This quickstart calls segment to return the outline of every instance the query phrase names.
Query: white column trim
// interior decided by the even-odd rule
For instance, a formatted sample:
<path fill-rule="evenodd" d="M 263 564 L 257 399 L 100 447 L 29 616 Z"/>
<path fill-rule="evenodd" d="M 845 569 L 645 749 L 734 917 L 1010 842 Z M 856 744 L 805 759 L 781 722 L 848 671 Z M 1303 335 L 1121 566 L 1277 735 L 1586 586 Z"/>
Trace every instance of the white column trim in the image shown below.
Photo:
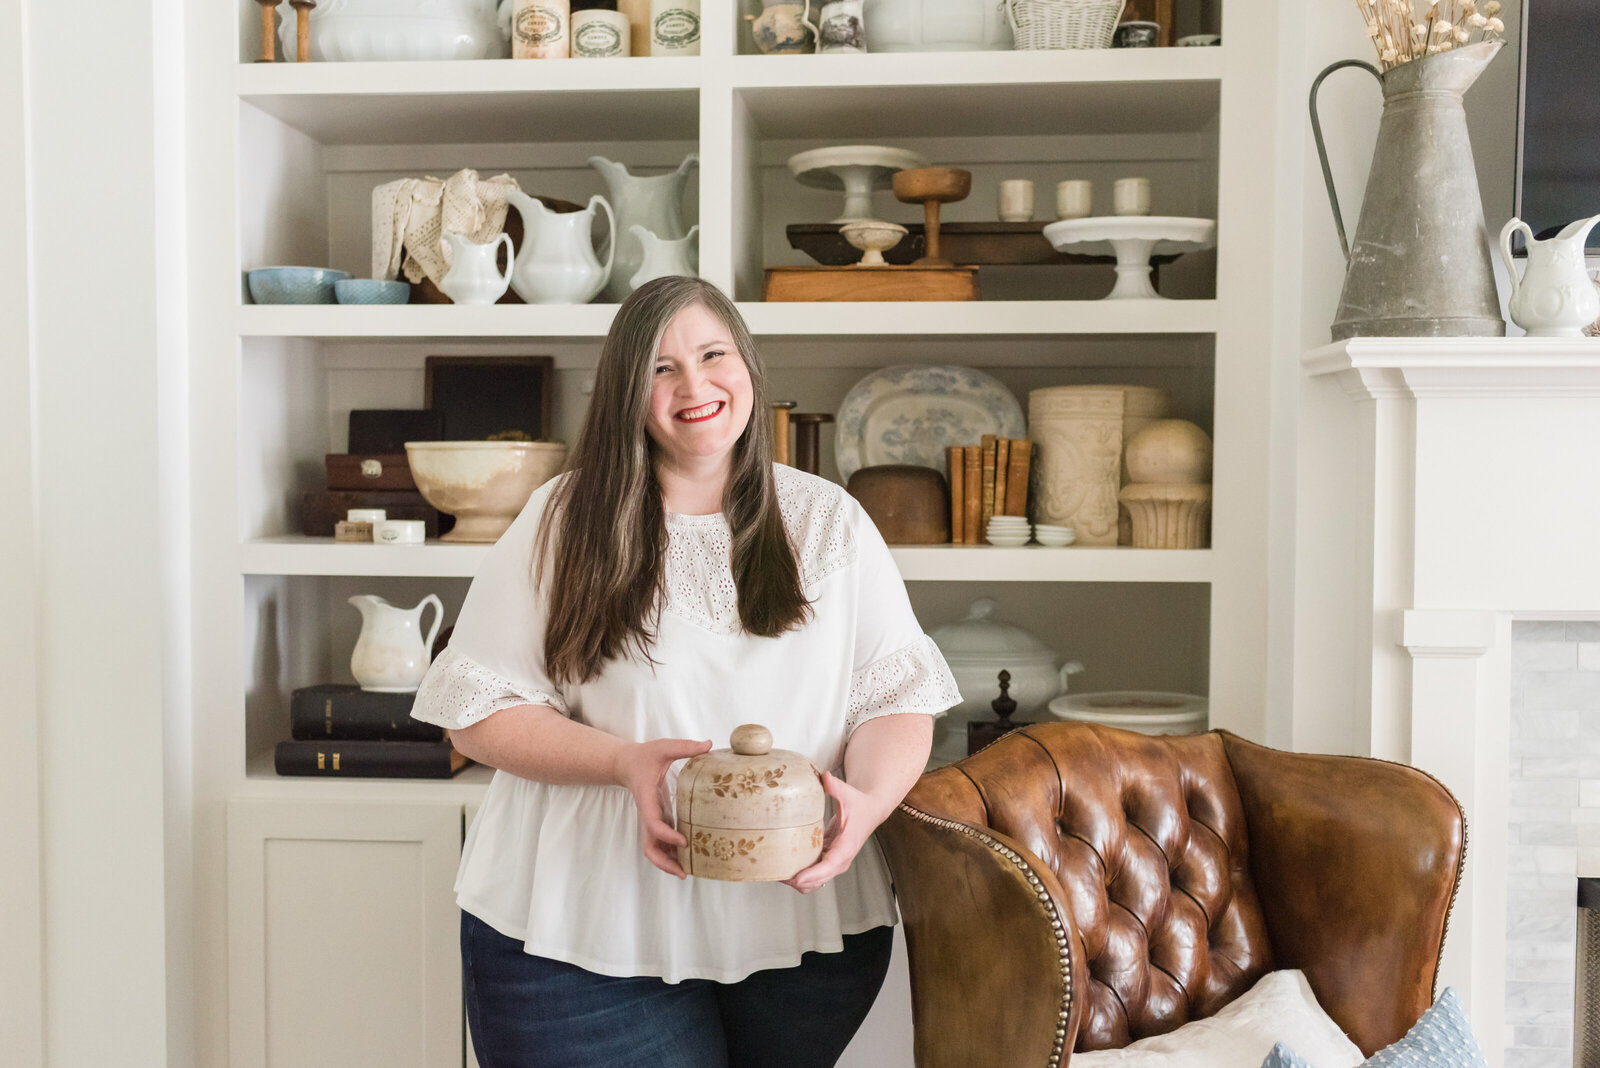
<path fill-rule="evenodd" d="M 1412 658 L 1411 763 L 1441 780 L 1454 792 L 1466 816 L 1468 841 L 1466 865 L 1453 911 L 1438 985 L 1456 987 L 1467 1001 L 1476 1033 L 1483 1039 L 1491 1068 L 1503 1061 L 1506 955 L 1504 932 L 1508 823 L 1510 666 L 1512 613 L 1477 609 L 1411 610 L 1402 613 L 1402 644 Z"/>

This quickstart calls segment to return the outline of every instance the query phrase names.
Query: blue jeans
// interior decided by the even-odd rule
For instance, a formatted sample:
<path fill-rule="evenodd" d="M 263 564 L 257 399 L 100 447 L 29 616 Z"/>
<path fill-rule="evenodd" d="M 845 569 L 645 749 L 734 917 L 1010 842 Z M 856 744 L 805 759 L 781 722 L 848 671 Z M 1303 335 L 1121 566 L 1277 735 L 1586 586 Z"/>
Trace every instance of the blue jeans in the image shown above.
<path fill-rule="evenodd" d="M 845 937 L 840 953 L 806 952 L 798 966 L 759 971 L 734 984 L 695 979 L 670 984 L 653 977 L 610 977 L 525 952 L 522 944 L 462 911 L 461 946 L 467 1018 L 480 1068 L 831 1068 L 865 1018 L 883 982 L 892 949 L 892 928 L 885 926 Z"/>

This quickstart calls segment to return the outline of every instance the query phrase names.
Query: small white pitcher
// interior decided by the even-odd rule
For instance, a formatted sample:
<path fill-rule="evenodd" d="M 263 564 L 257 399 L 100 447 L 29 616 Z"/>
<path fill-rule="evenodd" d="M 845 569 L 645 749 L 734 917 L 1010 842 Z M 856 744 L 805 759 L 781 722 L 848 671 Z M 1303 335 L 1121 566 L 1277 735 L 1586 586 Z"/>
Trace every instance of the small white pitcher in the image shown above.
<path fill-rule="evenodd" d="M 487 305 L 496 303 L 506 292 L 511 283 L 514 249 L 509 235 L 503 232 L 493 241 L 479 245 L 459 233 L 445 232 L 443 236 L 452 250 L 452 265 L 438 287 L 457 305 Z M 498 252 L 503 243 L 507 253 L 507 265 L 503 274 L 497 267 Z"/>
<path fill-rule="evenodd" d="M 1511 284 L 1509 310 L 1512 320 L 1532 337 L 1582 337 L 1584 328 L 1600 318 L 1600 296 L 1585 269 L 1585 246 L 1589 233 L 1600 221 L 1600 215 L 1568 224 L 1556 236 L 1539 242 L 1525 222 L 1513 217 L 1500 232 L 1500 249 Z M 1512 254 L 1511 236 L 1520 229 L 1524 233 L 1527 250 L 1527 268 L 1520 281 Z"/>
<path fill-rule="evenodd" d="M 640 241 L 644 254 L 640 267 L 629 279 L 630 288 L 635 289 L 655 278 L 677 275 L 693 276 L 695 272 L 691 262 L 692 244 L 698 231 L 698 224 L 694 225 L 684 237 L 673 240 L 660 238 L 640 224 L 632 224 L 629 229 Z"/>
<path fill-rule="evenodd" d="M 385 693 L 407 693 L 416 691 L 428 669 L 431 649 L 442 620 L 442 604 L 436 595 L 430 594 L 413 608 L 401 609 L 374 595 L 355 595 L 348 601 L 360 610 L 364 622 L 351 659 L 351 672 L 363 691 Z M 422 610 L 431 604 L 435 611 L 432 624 L 425 638 L 421 634 Z"/>

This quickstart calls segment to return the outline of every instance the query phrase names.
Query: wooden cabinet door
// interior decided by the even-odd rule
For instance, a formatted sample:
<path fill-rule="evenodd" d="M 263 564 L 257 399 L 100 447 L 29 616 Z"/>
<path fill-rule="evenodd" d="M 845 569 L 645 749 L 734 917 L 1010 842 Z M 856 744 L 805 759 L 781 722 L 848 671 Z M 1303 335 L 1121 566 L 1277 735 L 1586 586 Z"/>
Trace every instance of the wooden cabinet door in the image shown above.
<path fill-rule="evenodd" d="M 424 1068 L 464 1064 L 458 912 L 452 887 L 460 856 L 463 810 L 460 803 L 377 803 L 238 800 L 228 806 L 230 1068 L 347 1068 L 351 1065 Z"/>

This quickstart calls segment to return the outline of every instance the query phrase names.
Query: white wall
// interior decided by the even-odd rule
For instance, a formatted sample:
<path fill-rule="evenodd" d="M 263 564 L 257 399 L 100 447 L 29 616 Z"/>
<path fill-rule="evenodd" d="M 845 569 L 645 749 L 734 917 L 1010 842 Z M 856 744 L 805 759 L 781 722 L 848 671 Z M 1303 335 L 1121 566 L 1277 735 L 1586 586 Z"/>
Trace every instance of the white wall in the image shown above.
<path fill-rule="evenodd" d="M 33 240 L 27 248 L 29 345 L 0 364 L 6 386 L 32 387 L 38 566 L 32 575 L 6 561 L 6 581 L 36 582 L 37 626 L 37 728 L 42 889 L 43 1043 L 51 1066 L 165 1066 L 170 1060 L 168 983 L 186 973 L 168 945 L 167 908 L 184 906 L 183 872 L 168 899 L 168 737 L 181 749 L 187 739 L 169 728 L 170 695 L 162 683 L 174 634 L 164 570 L 181 544 L 166 540 L 181 517 L 163 476 L 184 471 L 159 414 L 175 410 L 169 393 L 183 356 L 168 325 L 184 311 L 169 274 L 176 231 L 174 145 L 182 116 L 170 58 L 181 37 L 181 9 L 108 0 L 23 0 L 26 28 L 15 33 L 16 0 L 9 0 L 0 48 L 24 47 L 27 205 Z M 15 438 L 13 390 L 0 387 L 1 432 Z M 7 1064 L 43 1063 L 36 1048 L 18 1059 L 8 1041 Z M 0 186 L 0 212 L 21 202 L 17 191 Z M 0 130 L 10 130 L 12 111 L 4 110 Z"/>
<path fill-rule="evenodd" d="M 7 771 L 0 778 L 0 914 L 0 1035 L 5 1035 L 6 1057 L 21 1066 L 43 1062 L 43 1022 L 40 869 L 36 631 L 39 605 L 34 570 L 36 552 L 31 348 L 27 294 L 27 194 L 24 169 L 15 165 L 0 169 L 0 247 L 9 253 L 0 258 L 0 320 L 8 330 L 0 349 L 0 454 L 8 458 L 4 517 L 0 527 L 0 665 L 0 678 L 6 679 Z M 25 144 L 25 70 L 23 64 L 23 14 L 21 0 L 0 0 L 0 158 L 22 162 Z"/>

